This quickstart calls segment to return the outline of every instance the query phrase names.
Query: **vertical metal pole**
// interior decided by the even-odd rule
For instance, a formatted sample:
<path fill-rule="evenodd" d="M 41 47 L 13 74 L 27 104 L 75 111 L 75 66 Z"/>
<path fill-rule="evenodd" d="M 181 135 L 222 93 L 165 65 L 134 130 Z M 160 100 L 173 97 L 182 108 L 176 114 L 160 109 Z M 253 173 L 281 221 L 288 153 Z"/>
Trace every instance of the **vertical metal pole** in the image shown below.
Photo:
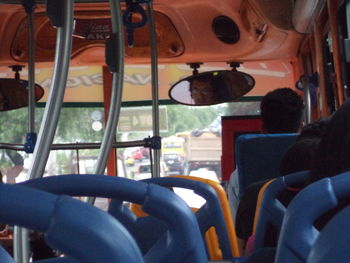
<path fill-rule="evenodd" d="M 147 8 L 147 12 L 149 20 L 149 25 L 151 45 L 151 62 L 152 84 L 152 111 L 153 119 L 152 117 L 153 127 L 153 136 L 160 136 L 159 121 L 159 105 L 158 100 L 159 102 L 158 87 L 158 65 L 157 42 L 157 38 L 155 28 L 153 8 L 152 2 L 149 2 Z M 155 149 L 151 151 L 153 151 L 154 161 L 152 167 L 152 177 L 160 177 L 160 149 Z"/>
<path fill-rule="evenodd" d="M 344 102 L 344 85 L 342 73 L 342 56 L 340 48 L 340 37 L 337 12 L 337 1 L 331 0 L 327 0 L 329 22 L 331 33 L 332 42 L 333 60 L 334 67 L 335 71 L 335 77 L 336 87 L 335 91 L 336 93 L 336 97 L 337 107 L 340 107 Z"/>
<path fill-rule="evenodd" d="M 29 13 L 28 14 L 28 36 L 29 34 L 28 41 L 29 52 L 28 73 L 28 132 L 33 133 L 35 132 L 35 48 L 34 25 L 34 11 Z"/>
<path fill-rule="evenodd" d="M 57 29 L 57 38 L 55 56 L 55 65 L 49 95 L 41 125 L 36 146 L 33 155 L 33 161 L 29 169 L 29 174 L 31 179 L 35 178 L 39 178 L 43 176 L 48 157 L 55 133 L 63 100 L 67 79 L 69 67 L 72 42 L 73 20 L 73 6 L 74 0 L 65 0 L 65 9 L 64 26 Z"/>
<path fill-rule="evenodd" d="M 34 27 L 34 9 L 29 12 L 27 10 L 28 35 L 29 58 L 28 61 L 28 122 L 28 132 L 33 133 L 35 132 L 35 50 Z M 24 240 L 28 234 L 27 230 L 16 226 L 14 228 L 14 237 L 15 235 L 14 244 L 14 257 L 17 262 L 28 262 L 29 257 L 30 253 L 29 249 L 29 245 L 22 246 Z"/>
<path fill-rule="evenodd" d="M 122 94 L 124 74 L 124 34 L 122 21 L 122 17 L 120 8 L 120 4 L 118 0 L 110 0 L 111 11 L 112 19 L 112 32 L 118 34 L 118 57 L 116 58 L 118 61 L 118 67 L 117 72 L 113 72 L 112 91 L 109 114 L 105 132 L 103 138 L 95 172 L 97 174 L 103 174 L 105 169 L 109 154 L 112 144 L 115 140 L 115 136 L 116 126 L 118 121 L 121 105 Z"/>
<path fill-rule="evenodd" d="M 80 174 L 80 162 L 79 153 L 79 149 L 76 149 L 76 153 L 77 167 L 77 173 Z"/>
<path fill-rule="evenodd" d="M 118 62 L 118 68 L 115 73 L 113 71 L 112 90 L 108 119 L 106 127 L 102 141 L 100 150 L 95 171 L 96 174 L 104 174 L 104 172 L 112 146 L 115 140 L 116 132 L 116 127 L 118 122 L 120 111 L 122 98 L 122 94 L 124 75 L 124 33 L 122 21 L 122 15 L 120 7 L 120 2 L 117 0 L 109 0 L 110 4 L 112 19 L 112 33 L 117 33 L 118 42 L 118 46 L 116 47 L 118 50 L 116 59 Z M 93 204 L 95 200 L 92 196 L 86 199 L 88 203 Z"/>
<path fill-rule="evenodd" d="M 73 8 L 74 0 L 66 0 L 65 3 L 64 22 L 64 26 L 57 29 L 57 37 L 55 59 L 55 64 L 50 91 L 39 133 L 37 144 L 34 151 L 32 163 L 29 170 L 30 179 L 39 178 L 43 176 L 51 145 L 54 137 L 65 90 L 68 73 L 72 42 L 73 20 Z M 22 254 L 15 255 L 19 263 L 25 263 L 29 262 L 28 254 L 29 248 L 29 243 L 28 232 L 22 229 L 22 231 L 17 231 L 17 235 L 15 235 L 15 240 L 22 240 Z M 19 248 L 14 251 L 19 251 Z"/>
<path fill-rule="evenodd" d="M 303 76 L 302 79 L 302 83 L 304 94 L 305 112 L 305 118 L 306 124 L 312 123 L 310 122 L 312 121 L 311 114 L 311 100 L 310 85 L 309 80 L 307 76 Z"/>
<path fill-rule="evenodd" d="M 29 230 L 25 228 L 21 228 L 21 232 L 20 233 L 22 237 L 21 239 L 22 245 L 22 249 L 21 247 L 22 253 L 22 261 L 23 263 L 27 263 L 29 262 L 30 252 L 29 235 Z"/>
<path fill-rule="evenodd" d="M 123 84 L 124 74 L 124 35 L 120 5 L 119 0 L 110 0 L 111 11 L 112 19 L 112 32 L 118 34 L 118 57 L 116 58 L 118 61 L 118 67 L 117 72 L 113 72 L 112 91 L 109 114 L 105 132 L 101 145 L 100 153 L 99 154 L 95 174 L 103 174 L 105 169 L 109 154 L 116 136 L 115 132 L 118 121 L 121 105 Z"/>
<path fill-rule="evenodd" d="M 23 262 L 22 249 L 21 250 L 22 240 L 22 236 L 21 231 L 22 233 L 22 228 L 15 226 L 14 229 L 14 240 L 13 244 L 14 248 L 13 252 L 14 254 L 14 258 L 16 262 Z"/>
<path fill-rule="evenodd" d="M 329 116 L 329 111 L 328 107 L 326 89 L 325 82 L 325 78 L 326 74 L 325 69 L 323 65 L 325 58 L 323 50 L 323 42 L 322 29 L 320 24 L 316 23 L 315 23 L 314 27 L 315 43 L 316 65 L 317 72 L 319 72 L 319 88 L 321 97 L 319 106 L 320 112 L 321 117 L 325 117 Z"/>
<path fill-rule="evenodd" d="M 350 0 L 347 0 L 346 5 L 346 10 L 347 26 L 347 38 L 350 39 Z"/>

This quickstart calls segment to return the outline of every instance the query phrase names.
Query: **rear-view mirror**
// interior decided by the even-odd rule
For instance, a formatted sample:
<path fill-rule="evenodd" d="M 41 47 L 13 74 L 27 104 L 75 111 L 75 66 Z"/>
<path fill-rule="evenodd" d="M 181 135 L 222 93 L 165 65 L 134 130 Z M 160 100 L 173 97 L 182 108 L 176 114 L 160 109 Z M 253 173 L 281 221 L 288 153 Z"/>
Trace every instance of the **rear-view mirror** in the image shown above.
<path fill-rule="evenodd" d="M 12 79 L 4 78 L 6 79 L 0 79 L 0 111 L 6 111 L 28 106 L 28 81 L 24 80 Z M 44 95 L 44 91 L 42 87 L 36 84 L 35 85 L 35 100 L 38 101 Z"/>
<path fill-rule="evenodd" d="M 197 106 L 211 105 L 233 101 L 249 92 L 255 86 L 255 81 L 253 77 L 243 72 L 225 70 L 223 71 L 213 71 L 192 75 L 174 84 L 169 91 L 169 97 L 173 100 L 181 104 L 190 105 L 199 105 Z"/>

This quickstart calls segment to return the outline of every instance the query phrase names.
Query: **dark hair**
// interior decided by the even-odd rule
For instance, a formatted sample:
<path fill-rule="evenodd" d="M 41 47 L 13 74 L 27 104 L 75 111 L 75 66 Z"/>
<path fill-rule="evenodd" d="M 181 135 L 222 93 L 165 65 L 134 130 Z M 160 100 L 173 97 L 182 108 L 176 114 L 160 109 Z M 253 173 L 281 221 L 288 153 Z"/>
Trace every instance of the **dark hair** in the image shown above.
<path fill-rule="evenodd" d="M 320 138 L 315 137 L 313 138 L 308 138 L 299 140 L 294 143 L 287 151 L 284 155 L 281 161 L 279 170 L 281 176 L 300 171 L 306 170 L 310 170 L 312 166 L 319 146 Z"/>
<path fill-rule="evenodd" d="M 303 127 L 300 133 L 295 142 L 287 151 L 284 155 L 281 162 L 280 167 L 280 174 L 285 175 L 296 172 L 306 170 L 311 170 L 317 153 L 319 144 L 329 122 L 329 118 L 322 118 L 318 120 Z"/>
<path fill-rule="evenodd" d="M 206 73 L 204 73 L 196 75 L 194 75 L 196 76 L 189 79 L 190 84 L 189 91 L 192 92 L 192 85 L 194 80 L 200 82 L 211 83 L 212 86 L 213 76 L 212 78 L 212 73 L 210 72 Z"/>
<path fill-rule="evenodd" d="M 331 118 L 322 137 L 314 164 L 311 170 L 310 183 L 322 179 L 322 178 L 334 176 L 340 173 L 350 170 L 350 102 L 349 100 L 337 110 Z"/>
<path fill-rule="evenodd" d="M 318 138 L 320 139 L 322 137 L 326 130 L 326 128 L 330 121 L 330 118 L 322 118 L 312 123 L 308 124 L 302 128 L 298 137 L 297 136 L 297 141 L 304 139 L 313 138 Z"/>
<path fill-rule="evenodd" d="M 268 93 L 263 97 L 260 108 L 261 108 L 261 115 L 263 124 L 263 128 L 266 132 L 271 133 L 293 133 L 298 131 L 301 122 L 303 109 L 303 101 L 300 95 L 299 96 L 296 92 L 289 88 L 279 88 Z"/>

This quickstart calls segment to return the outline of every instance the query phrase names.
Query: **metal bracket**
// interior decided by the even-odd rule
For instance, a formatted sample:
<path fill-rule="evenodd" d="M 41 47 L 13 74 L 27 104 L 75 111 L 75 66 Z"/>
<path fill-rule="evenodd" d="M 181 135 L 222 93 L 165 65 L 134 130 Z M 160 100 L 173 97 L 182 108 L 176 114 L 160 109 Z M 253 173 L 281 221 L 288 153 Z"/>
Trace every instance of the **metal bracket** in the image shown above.
<path fill-rule="evenodd" d="M 195 75 L 199 73 L 198 70 L 199 67 L 200 69 L 200 65 L 204 64 L 201 62 L 194 62 L 192 63 L 187 63 L 187 65 L 191 66 L 189 67 L 193 69 L 192 74 Z"/>
<path fill-rule="evenodd" d="M 16 80 L 20 80 L 20 73 L 18 72 L 22 71 L 22 68 L 26 67 L 22 65 L 11 65 L 13 66 L 9 66 L 9 68 L 13 69 L 11 70 L 15 72 L 15 78 Z"/>
<path fill-rule="evenodd" d="M 161 137 L 159 136 L 152 136 L 154 137 L 149 137 L 144 139 L 145 144 L 144 147 L 146 147 L 158 150 L 159 149 L 161 149 Z"/>
<path fill-rule="evenodd" d="M 232 69 L 232 71 L 237 71 L 237 68 L 241 66 L 239 65 L 243 63 L 241 62 L 228 62 L 226 63 L 229 64 L 229 65 Z"/>
<path fill-rule="evenodd" d="M 51 22 L 54 27 L 63 27 L 64 23 L 64 9 L 65 1 L 49 0 L 47 0 L 46 11 L 49 18 Z"/>
<path fill-rule="evenodd" d="M 118 64 L 117 60 L 118 54 L 118 41 L 117 37 L 118 37 L 117 33 L 112 33 L 106 41 L 105 56 L 106 60 L 106 64 L 108 65 L 110 72 L 114 72 L 115 73 L 117 72 Z"/>
<path fill-rule="evenodd" d="M 37 139 L 37 134 L 32 132 L 26 134 L 26 141 L 24 145 L 24 151 L 27 153 L 33 153 L 34 151 L 35 146 Z"/>
<path fill-rule="evenodd" d="M 22 0 L 21 3 L 22 1 L 22 6 L 23 6 L 27 14 L 31 14 L 35 9 L 36 7 L 35 0 Z"/>

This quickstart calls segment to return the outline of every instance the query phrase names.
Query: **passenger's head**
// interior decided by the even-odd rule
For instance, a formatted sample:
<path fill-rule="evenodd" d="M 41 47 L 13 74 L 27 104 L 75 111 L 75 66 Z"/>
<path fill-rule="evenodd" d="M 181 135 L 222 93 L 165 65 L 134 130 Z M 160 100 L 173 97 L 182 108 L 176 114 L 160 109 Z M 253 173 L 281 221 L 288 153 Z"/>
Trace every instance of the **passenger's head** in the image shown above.
<path fill-rule="evenodd" d="M 324 134 L 326 130 L 326 128 L 330 121 L 330 118 L 322 118 L 312 123 L 308 124 L 302 128 L 298 137 L 297 136 L 297 141 L 304 139 L 316 138 L 321 139 L 321 138 Z"/>
<path fill-rule="evenodd" d="M 317 154 L 319 144 L 329 122 L 329 118 L 325 119 L 320 119 L 303 127 L 296 141 L 287 151 L 283 157 L 281 162 L 280 169 L 280 174 L 285 175 L 296 172 L 306 170 L 311 170 Z"/>
<path fill-rule="evenodd" d="M 300 95 L 299 96 L 296 92 L 289 88 L 280 88 L 270 92 L 266 94 L 262 100 L 261 105 L 261 114 L 264 132 L 269 133 L 294 133 L 299 130 L 302 118 L 303 108 L 303 101 Z"/>
<path fill-rule="evenodd" d="M 218 93 L 215 89 L 213 83 L 213 79 L 212 75 L 208 74 L 202 74 L 204 75 L 199 75 L 194 78 L 190 83 L 190 89 L 191 97 L 193 100 L 194 104 L 203 105 L 208 105 L 218 103 Z"/>
<path fill-rule="evenodd" d="M 326 177 L 331 177 L 343 172 L 350 171 L 350 102 L 349 100 L 339 108 L 332 116 L 321 139 L 317 156 L 311 174 L 310 180 L 313 182 Z"/>
<path fill-rule="evenodd" d="M 320 140 L 319 138 L 309 138 L 307 139 L 303 139 L 295 142 L 287 151 L 284 155 L 281 161 L 280 168 L 280 174 L 283 176 L 292 173 L 307 170 L 311 170 L 318 148 Z"/>

